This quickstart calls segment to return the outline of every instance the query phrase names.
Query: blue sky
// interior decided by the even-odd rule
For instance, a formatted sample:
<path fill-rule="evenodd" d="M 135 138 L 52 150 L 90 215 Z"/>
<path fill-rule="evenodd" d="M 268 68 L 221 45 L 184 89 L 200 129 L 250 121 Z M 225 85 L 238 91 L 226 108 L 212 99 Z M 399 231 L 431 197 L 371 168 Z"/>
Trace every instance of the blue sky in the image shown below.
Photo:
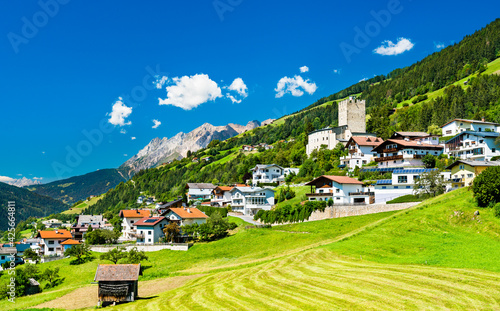
<path fill-rule="evenodd" d="M 109 1 L 43 0 L 4 2 L 0 15 L 0 86 L 1 90 L 0 121 L 0 176 L 40 178 L 45 182 L 82 174 L 99 169 L 117 167 L 156 137 L 170 137 L 181 131 L 188 132 L 206 122 L 219 125 L 277 118 L 295 111 L 363 79 L 409 65 L 483 27 L 496 18 L 499 7 L 498 1 L 486 1 L 478 5 L 462 5 L 449 1 L 262 1 L 258 0 L 160 1 Z M 159 90 L 153 82 L 163 77 L 163 82 Z M 364 33 L 357 36 L 356 28 Z"/>

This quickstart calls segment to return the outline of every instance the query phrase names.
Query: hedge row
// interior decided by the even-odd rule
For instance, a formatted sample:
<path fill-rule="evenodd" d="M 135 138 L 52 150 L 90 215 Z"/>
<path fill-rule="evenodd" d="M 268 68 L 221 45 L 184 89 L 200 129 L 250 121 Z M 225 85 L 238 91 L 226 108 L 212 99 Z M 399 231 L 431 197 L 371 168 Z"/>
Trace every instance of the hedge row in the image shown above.
<path fill-rule="evenodd" d="M 292 222 L 298 222 L 303 221 L 308 219 L 314 211 L 319 210 L 324 211 L 326 207 L 326 201 L 306 201 L 304 204 L 298 203 L 292 206 L 288 204 L 268 211 L 261 210 L 254 216 L 254 220 L 259 220 L 267 224 L 279 223 Z"/>

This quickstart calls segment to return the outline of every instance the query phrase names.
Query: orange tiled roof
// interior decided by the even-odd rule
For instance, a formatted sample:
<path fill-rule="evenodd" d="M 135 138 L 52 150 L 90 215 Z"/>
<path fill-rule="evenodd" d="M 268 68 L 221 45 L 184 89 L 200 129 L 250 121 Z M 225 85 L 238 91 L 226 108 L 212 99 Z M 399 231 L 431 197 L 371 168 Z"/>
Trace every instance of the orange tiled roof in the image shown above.
<path fill-rule="evenodd" d="M 324 175 L 323 175 L 305 184 L 308 185 L 315 185 L 317 180 L 321 178 L 326 178 L 330 180 L 334 181 L 340 184 L 358 184 L 362 185 L 364 183 L 356 179 L 346 176 L 345 176 Z"/>
<path fill-rule="evenodd" d="M 80 244 L 80 242 L 76 240 L 70 239 L 68 239 L 61 243 L 61 245 L 75 245 Z"/>
<path fill-rule="evenodd" d="M 170 208 L 171 212 L 172 211 L 179 216 L 184 219 L 189 218 L 208 218 L 208 216 L 206 215 L 198 209 L 196 208 Z M 190 213 L 187 211 L 190 210 Z"/>
<path fill-rule="evenodd" d="M 233 189 L 233 187 L 227 186 L 219 186 L 218 188 L 223 191 L 231 191 L 229 190 Z"/>
<path fill-rule="evenodd" d="M 71 239 L 72 237 L 71 233 L 67 230 L 61 229 L 62 230 L 46 231 L 39 231 L 37 237 L 41 237 L 43 239 L 56 239 L 60 238 L 65 239 Z"/>
<path fill-rule="evenodd" d="M 119 217 L 130 218 L 140 218 L 149 217 L 151 213 L 150 212 L 149 210 L 137 210 L 134 209 L 130 210 L 121 210 L 119 215 L 121 216 Z"/>

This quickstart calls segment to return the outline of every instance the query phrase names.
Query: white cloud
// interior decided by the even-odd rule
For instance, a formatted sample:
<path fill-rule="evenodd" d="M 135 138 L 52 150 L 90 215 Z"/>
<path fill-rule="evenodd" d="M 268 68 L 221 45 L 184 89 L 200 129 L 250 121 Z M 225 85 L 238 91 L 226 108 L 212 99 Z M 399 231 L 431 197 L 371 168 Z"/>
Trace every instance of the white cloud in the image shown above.
<path fill-rule="evenodd" d="M 126 157 L 129 155 L 125 154 L 123 155 Z"/>
<path fill-rule="evenodd" d="M 169 80 L 168 77 L 164 76 L 161 77 L 161 78 L 158 76 L 156 76 L 156 81 L 154 83 L 156 88 L 158 89 L 162 89 L 163 87 L 168 81 Z"/>
<path fill-rule="evenodd" d="M 159 98 L 159 105 L 172 105 L 186 110 L 190 110 L 208 101 L 213 101 L 217 98 L 222 97 L 222 93 L 220 88 L 215 81 L 211 80 L 207 74 L 198 74 L 191 76 L 176 77 L 172 79 L 174 84 L 166 87 L 167 94 L 167 98 L 163 99 Z"/>
<path fill-rule="evenodd" d="M 333 73 L 338 74 L 340 74 L 340 69 L 333 69 Z"/>
<path fill-rule="evenodd" d="M 248 89 L 246 85 L 242 79 L 240 78 L 236 78 L 231 84 L 228 88 L 230 90 L 235 91 L 240 95 L 244 97 L 247 97 L 248 95 Z"/>
<path fill-rule="evenodd" d="M 275 97 L 280 98 L 287 93 L 289 93 L 294 96 L 298 97 L 303 95 L 304 91 L 312 95 L 317 89 L 316 84 L 308 79 L 304 80 L 301 76 L 296 75 L 292 78 L 286 77 L 286 76 L 280 79 L 275 90 L 277 93 Z"/>
<path fill-rule="evenodd" d="M 301 73 L 304 73 L 309 71 L 309 67 L 305 66 L 303 66 L 299 68 Z"/>
<path fill-rule="evenodd" d="M 161 122 L 159 120 L 155 119 L 152 120 L 154 124 L 152 127 L 154 129 L 158 128 L 161 124 Z"/>
<path fill-rule="evenodd" d="M 226 93 L 226 97 L 230 99 L 231 99 L 232 103 L 241 103 L 243 99 L 247 97 L 248 95 L 248 89 L 246 85 L 242 79 L 240 78 L 236 78 L 231 84 L 229 87 L 223 87 L 238 94 L 238 95 L 242 97 L 243 98 L 238 99 L 230 93 Z"/>
<path fill-rule="evenodd" d="M 366 81 L 368 78 L 365 77 L 365 78 L 360 79 L 358 82 Z"/>
<path fill-rule="evenodd" d="M 124 129 L 121 129 L 120 132 L 121 134 L 125 134 L 128 132 Z"/>
<path fill-rule="evenodd" d="M 136 137 L 131 137 L 131 140 L 136 140 Z"/>
<path fill-rule="evenodd" d="M 445 44 L 441 42 L 434 42 L 435 48 L 438 49 L 443 49 L 445 46 Z"/>
<path fill-rule="evenodd" d="M 398 38 L 398 40 L 396 44 L 389 40 L 383 41 L 381 46 L 377 47 L 374 51 L 374 53 L 382 55 L 398 55 L 406 51 L 408 51 L 412 49 L 414 45 L 409 39 L 403 38 Z"/>
<path fill-rule="evenodd" d="M 132 107 L 127 107 L 123 102 L 121 96 L 114 104 L 112 108 L 112 112 L 108 113 L 110 117 L 108 121 L 110 123 L 114 125 L 124 126 L 125 125 L 130 125 L 131 121 L 126 122 L 125 120 L 132 112 Z"/>
<path fill-rule="evenodd" d="M 7 183 L 15 182 L 17 180 L 10 177 L 4 176 L 0 176 L 0 182 Z"/>

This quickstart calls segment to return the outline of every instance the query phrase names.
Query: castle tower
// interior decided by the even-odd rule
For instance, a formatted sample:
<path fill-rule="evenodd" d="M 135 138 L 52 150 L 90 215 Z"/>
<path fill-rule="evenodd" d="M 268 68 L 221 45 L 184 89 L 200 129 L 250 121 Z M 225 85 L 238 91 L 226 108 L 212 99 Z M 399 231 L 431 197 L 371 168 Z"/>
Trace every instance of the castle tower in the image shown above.
<path fill-rule="evenodd" d="M 350 98 L 338 103 L 338 126 L 347 125 L 349 130 L 352 132 L 365 133 L 366 131 L 365 101 L 366 100 L 359 100 L 352 97 L 348 97 Z"/>

